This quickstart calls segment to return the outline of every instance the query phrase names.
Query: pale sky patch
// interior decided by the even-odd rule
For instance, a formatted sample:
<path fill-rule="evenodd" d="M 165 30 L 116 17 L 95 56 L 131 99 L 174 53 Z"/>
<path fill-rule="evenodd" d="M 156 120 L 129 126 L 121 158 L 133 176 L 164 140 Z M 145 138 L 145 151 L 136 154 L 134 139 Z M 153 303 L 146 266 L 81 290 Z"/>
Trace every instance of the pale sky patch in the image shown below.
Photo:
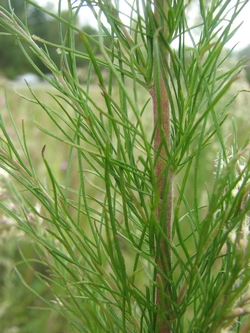
<path fill-rule="evenodd" d="M 235 21 L 234 24 L 234 28 L 242 22 L 243 22 L 242 26 L 240 27 L 238 31 L 232 39 L 228 42 L 227 47 L 234 47 L 237 43 L 236 50 L 239 50 L 244 48 L 250 44 L 249 34 L 250 28 L 250 21 L 249 17 L 250 11 L 250 2 L 248 2 L 241 13 Z M 97 23 L 91 12 L 88 8 L 84 6 L 80 12 L 80 21 L 81 25 L 91 25 L 97 29 Z M 122 11 L 123 11 L 129 15 L 130 11 L 129 5 L 128 5 L 126 0 L 119 0 L 119 5 Z M 68 9 L 68 0 L 61 0 L 61 4 L 63 9 Z M 52 1 L 37 0 L 35 1 L 41 5 L 44 5 L 49 2 L 52 3 Z M 129 25 L 129 20 L 125 16 L 122 18 L 125 23 Z M 56 5 L 54 1 L 55 8 L 56 10 Z M 231 4 L 233 5 L 234 0 Z M 78 0 L 76 3 L 77 4 Z"/>

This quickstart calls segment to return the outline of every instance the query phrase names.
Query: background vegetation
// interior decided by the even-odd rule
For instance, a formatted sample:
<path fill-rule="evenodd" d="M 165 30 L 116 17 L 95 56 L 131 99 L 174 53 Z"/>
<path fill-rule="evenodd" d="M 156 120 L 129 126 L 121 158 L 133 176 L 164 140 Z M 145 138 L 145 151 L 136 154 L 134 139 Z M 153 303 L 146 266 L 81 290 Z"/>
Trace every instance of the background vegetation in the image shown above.
<path fill-rule="evenodd" d="M 29 27 L 31 34 L 36 36 L 53 44 L 58 42 L 58 21 L 54 18 L 30 4 L 26 4 L 24 0 L 12 0 L 11 4 L 15 11 L 15 14 L 19 17 L 21 21 L 26 21 Z M 31 64 L 25 56 L 24 58 L 22 51 L 16 42 L 14 36 L 8 36 L 0 35 L 0 71 L 1 75 L 9 79 L 13 79 L 22 74 L 29 73 L 36 73 L 35 68 Z M 42 61 L 31 52 L 29 52 L 29 55 L 36 66 L 45 74 L 49 73 L 48 68 L 44 65 Z M 56 48 L 51 45 L 46 45 L 47 49 L 50 54 L 52 60 L 58 67 L 60 63 L 60 56 L 57 51 Z M 97 39 L 98 34 L 95 28 L 88 25 L 80 26 L 80 22 L 75 22 L 83 31 Z M 87 72 L 81 75 L 81 69 L 88 67 L 88 61 L 83 59 L 77 59 L 77 65 L 79 69 L 80 77 L 83 81 L 87 79 L 83 77 Z M 81 52 L 86 52 L 84 45 L 78 35 L 76 35 L 75 42 L 76 48 Z M 66 20 L 68 20 L 68 12 L 66 10 L 61 12 L 61 17 Z M 89 45 L 94 49 L 97 55 L 101 52 L 100 51 L 93 42 Z M 3 0 L 0 5 L 8 9 L 8 0 Z M 47 3 L 45 6 L 49 12 L 53 8 L 53 4 Z M 42 48 L 45 46 L 41 43 L 37 43 Z M 25 15 L 25 5 L 28 8 Z M 65 25 L 62 29 L 66 29 Z M 3 27 L 1 32 L 4 32 Z M 105 42 L 108 43 L 107 39 Z"/>
<path fill-rule="evenodd" d="M 31 239 L 18 229 L 13 220 L 9 219 L 2 211 L 1 226 L 0 260 L 1 282 L 0 296 L 2 301 L 0 307 L 0 327 L 4 333 L 55 332 L 71 332 L 62 316 L 45 306 L 43 302 L 36 296 L 39 295 L 45 299 L 54 301 L 54 294 L 49 291 L 42 278 L 44 276 L 50 277 L 46 267 L 41 264 L 39 251 Z M 50 138 L 49 143 L 47 135 L 34 126 L 34 120 L 40 124 L 44 124 L 48 132 L 55 132 L 54 124 L 48 117 L 38 104 L 30 104 L 29 99 L 32 95 L 27 86 L 16 86 L 18 93 L 13 95 L 13 88 L 4 81 L 1 86 L 0 98 L 1 104 L 1 112 L 10 135 L 18 147 L 19 143 L 8 114 L 8 109 L 12 111 L 15 123 L 19 126 L 18 130 L 22 132 L 22 122 L 24 122 L 26 140 L 29 144 L 29 153 L 35 166 L 37 175 L 42 179 L 48 177 L 46 167 L 42 162 L 41 146 L 47 145 L 46 152 L 46 157 L 50 162 L 50 167 L 58 182 L 63 181 L 66 176 L 69 150 L 59 142 Z M 245 143 L 249 130 L 249 117 L 245 117 L 249 107 L 248 97 L 243 91 L 228 109 L 229 115 L 226 121 L 223 134 L 226 138 L 232 131 L 232 116 L 237 124 L 239 146 Z M 13 53 L 9 51 L 16 47 L 14 38 L 1 36 L 5 42 L 0 42 L 0 59 L 4 76 L 12 79 L 18 74 L 34 71 L 28 62 L 21 64 L 19 59 L 26 59 L 21 57 L 17 46 Z M 35 7 L 29 12 L 30 31 L 34 34 L 53 43 L 57 37 L 50 32 L 55 31 L 57 22 L 47 18 L 45 14 Z M 202 170 L 197 183 L 202 187 L 197 191 L 205 195 L 204 184 L 211 185 L 209 181 L 214 173 L 214 166 L 211 162 L 218 152 L 218 144 L 215 139 L 213 143 L 202 152 Z M 44 84 L 40 84 L 32 88 L 39 99 L 44 101 L 59 113 L 60 109 L 57 102 L 53 99 L 54 89 Z M 235 86 L 229 90 L 227 95 L 220 102 L 218 108 L 222 108 L 225 102 L 233 98 L 238 86 L 239 90 L 249 88 L 248 75 L 243 72 Z M 1 194 L 1 200 L 9 203 L 13 199 L 8 197 L 8 185 L 5 181 L 5 175 L 1 176 L 1 188 L 5 189 Z M 89 92 L 93 100 L 98 100 L 101 93 L 98 84 L 92 83 Z M 238 59 L 239 54 L 233 53 L 227 60 L 228 69 Z M 94 197 L 99 197 L 95 190 L 95 184 L 90 183 L 87 191 Z M 150 115 L 146 121 L 145 132 L 152 132 L 152 121 Z M 70 178 L 71 188 L 77 188 L 79 179 L 76 172 L 76 176 Z M 59 64 L 59 58 L 53 47 L 49 52 L 54 62 Z M 138 105 L 142 107 L 145 102 L 143 89 L 141 89 L 138 99 Z M 31 59 L 45 74 L 47 69 L 35 57 Z M 191 191 L 193 182 L 192 173 L 190 173 L 187 183 L 187 191 Z M 96 32 L 89 27 L 87 31 L 95 37 Z M 64 108 L 71 113 L 70 106 L 66 102 Z M 228 146 L 234 140 L 232 136 L 228 138 Z M 23 12 L 20 8 L 20 12 L 16 13 L 22 19 Z M 83 43 L 80 43 L 79 48 L 84 52 Z M 35 290 L 37 295 L 30 292 L 29 288 Z M 150 110 L 152 105 L 148 104 L 146 110 Z M 83 59 L 79 66 L 85 66 Z M 125 247 L 129 259 L 129 249 Z M 19 273 L 12 268 L 17 267 Z M 105 107 L 99 104 L 100 109 Z M 16 6 L 17 10 L 21 0 Z M 26 285 L 22 284 L 24 279 Z M 63 15 L 67 16 L 67 11 Z M 19 94 L 27 97 L 23 98 Z"/>

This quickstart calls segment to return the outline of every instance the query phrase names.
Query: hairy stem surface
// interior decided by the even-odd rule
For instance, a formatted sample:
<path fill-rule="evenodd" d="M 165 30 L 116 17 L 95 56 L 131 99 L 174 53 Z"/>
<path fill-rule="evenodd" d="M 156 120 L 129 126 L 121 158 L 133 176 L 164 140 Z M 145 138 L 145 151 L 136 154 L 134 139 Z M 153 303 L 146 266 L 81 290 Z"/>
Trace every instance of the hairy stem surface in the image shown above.
<path fill-rule="evenodd" d="M 167 150 L 170 151 L 170 110 L 168 94 L 166 84 L 167 71 L 166 62 L 168 56 L 167 52 L 161 52 L 160 57 L 161 69 L 160 74 L 157 79 L 155 71 L 155 78 L 151 93 L 153 104 L 153 109 L 155 132 L 154 140 L 155 156 L 155 174 L 157 181 L 159 196 L 159 202 L 157 208 L 157 218 L 161 225 L 161 227 L 167 237 L 168 242 L 161 236 L 159 237 L 160 249 L 157 259 L 159 270 L 157 277 L 158 286 L 156 296 L 156 303 L 159 310 L 156 326 L 160 333 L 171 333 L 170 305 L 165 296 L 170 297 L 170 286 L 166 276 L 169 275 L 171 264 L 171 250 L 170 246 L 172 239 L 172 213 L 173 191 L 173 174 L 169 167 L 166 175 L 167 154 Z M 163 16 L 167 14 L 168 7 L 166 0 L 155 0 L 155 17 L 158 27 L 165 38 L 167 35 L 167 26 Z M 159 37 L 160 48 L 164 47 Z M 160 88 L 160 94 L 156 91 Z M 155 83 L 158 78 L 159 84 Z"/>

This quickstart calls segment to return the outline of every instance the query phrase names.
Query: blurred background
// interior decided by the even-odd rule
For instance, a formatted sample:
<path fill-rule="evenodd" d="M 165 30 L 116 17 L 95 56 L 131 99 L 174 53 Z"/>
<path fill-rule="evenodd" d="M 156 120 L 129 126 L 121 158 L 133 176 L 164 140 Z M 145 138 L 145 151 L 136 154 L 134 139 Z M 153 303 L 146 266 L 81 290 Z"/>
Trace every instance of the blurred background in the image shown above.
<path fill-rule="evenodd" d="M 48 289 L 37 277 L 36 271 L 47 275 L 45 267 L 34 260 L 40 257 L 31 239 L 26 237 L 17 227 L 12 219 L 0 211 L 0 333 L 41 333 L 46 332 L 55 333 L 72 332 L 66 321 L 60 315 L 46 307 L 42 301 L 28 289 L 30 288 L 48 300 L 52 300 L 53 296 Z M 39 77 L 18 46 L 13 36 L 0 36 L 0 111 L 11 135 L 13 129 L 8 115 L 7 102 L 18 127 L 21 131 L 21 121 L 25 121 L 27 139 L 29 150 L 37 170 L 44 178 L 44 170 L 41 164 L 40 150 L 43 144 L 48 144 L 48 138 L 34 126 L 31 118 L 35 118 L 37 122 L 47 126 L 54 126 L 47 121 L 41 109 L 36 105 L 31 105 L 28 100 L 24 99 L 19 95 L 30 96 L 25 80 L 29 83 L 38 97 L 57 108 L 58 106 L 49 95 L 55 91 L 49 86 L 43 78 Z M 228 117 L 224 126 L 223 135 L 228 138 L 228 146 L 232 141 L 232 118 L 235 119 L 238 131 L 237 138 L 240 147 L 249 138 L 250 118 L 250 96 L 248 92 L 250 83 L 250 65 L 246 64 L 238 79 L 217 107 L 219 111 L 240 90 L 244 90 L 228 108 Z M 28 5 L 27 10 L 29 28 L 31 33 L 53 43 L 58 43 L 58 22 L 50 16 L 33 6 Z M 250 43 L 248 46 L 249 26 L 249 20 L 244 23 L 232 42 L 225 47 L 230 48 L 239 42 L 226 61 L 227 66 L 231 67 L 242 57 L 250 58 Z M 218 150 L 218 144 L 215 138 L 213 143 L 203 151 L 203 167 L 199 181 L 201 188 L 200 193 L 206 195 L 206 185 L 212 177 L 214 169 L 213 161 Z M 53 161 L 52 168 L 59 182 L 64 179 L 67 166 L 65 158 L 68 154 L 60 148 L 58 142 L 49 142 L 52 152 L 57 151 L 57 155 L 50 156 Z M 96 28 L 87 9 L 83 8 L 78 24 L 81 29 L 94 36 L 98 35 Z M 85 85 L 89 63 L 83 59 L 78 59 L 78 70 L 81 84 Z M 21 20 L 25 19 L 23 0 L 12 0 L 11 2 L 16 14 Z M 0 200 L 10 202 L 5 184 L 5 174 L 0 173 Z M 48 69 L 30 52 L 30 57 L 34 63 L 44 74 L 49 76 Z M 54 62 L 60 67 L 58 51 L 53 47 L 48 45 L 48 50 Z M 96 99 L 100 98 L 100 91 L 94 79 L 91 93 Z M 84 45 L 77 34 L 75 38 L 76 49 L 84 53 Z M 47 9 L 56 11 L 55 3 L 40 1 L 39 3 L 45 5 Z M 8 8 L 8 0 L 0 0 L 0 6 Z M 65 10 L 62 15 L 67 20 L 68 14 L 65 0 Z M 23 283 L 17 273 L 16 268 L 23 277 L 27 285 Z M 195 10 L 192 10 L 192 20 L 196 20 Z M 244 17 L 244 15 L 235 23 L 239 24 Z M 194 0 L 193 9 L 197 8 Z M 141 99 L 145 102 L 142 91 Z M 189 180 L 192 184 L 192 174 Z M 107 47 L 109 42 L 105 41 Z M 1 26 L 0 31 L 4 32 Z"/>

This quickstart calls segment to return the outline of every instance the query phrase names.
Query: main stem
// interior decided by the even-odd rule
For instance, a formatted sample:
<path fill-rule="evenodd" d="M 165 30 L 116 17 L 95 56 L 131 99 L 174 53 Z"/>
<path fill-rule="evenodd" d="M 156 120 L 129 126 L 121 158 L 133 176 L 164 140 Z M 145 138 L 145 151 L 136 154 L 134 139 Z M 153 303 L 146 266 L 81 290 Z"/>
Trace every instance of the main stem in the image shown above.
<path fill-rule="evenodd" d="M 166 150 L 166 145 L 170 152 L 170 110 L 168 94 L 166 83 L 168 76 L 166 65 L 168 57 L 167 51 L 161 52 L 165 48 L 161 41 L 159 35 L 161 69 L 159 75 L 154 78 L 158 77 L 160 81 L 158 85 L 154 82 L 151 93 L 153 104 L 153 109 L 155 132 L 154 140 L 155 156 L 155 176 L 158 181 L 157 185 L 159 194 L 159 201 L 156 214 L 162 229 L 166 234 L 168 242 L 162 237 L 159 237 L 160 245 L 160 250 L 157 259 L 157 264 L 159 268 L 157 275 L 157 282 L 158 286 L 156 296 L 156 304 L 158 309 L 161 309 L 157 317 L 156 326 L 160 333 L 171 333 L 170 305 L 168 300 L 170 296 L 170 285 L 165 276 L 169 274 L 171 267 L 171 249 L 169 245 L 172 241 L 172 222 L 173 188 L 173 176 L 171 167 L 166 170 L 166 166 L 168 158 Z M 167 38 L 167 25 L 164 19 L 164 14 L 167 16 L 168 5 L 166 0 L 155 0 L 155 18 L 158 28 L 160 28 L 163 38 Z M 156 90 L 160 86 L 160 95 Z M 167 216 L 163 222 L 162 216 Z"/>

